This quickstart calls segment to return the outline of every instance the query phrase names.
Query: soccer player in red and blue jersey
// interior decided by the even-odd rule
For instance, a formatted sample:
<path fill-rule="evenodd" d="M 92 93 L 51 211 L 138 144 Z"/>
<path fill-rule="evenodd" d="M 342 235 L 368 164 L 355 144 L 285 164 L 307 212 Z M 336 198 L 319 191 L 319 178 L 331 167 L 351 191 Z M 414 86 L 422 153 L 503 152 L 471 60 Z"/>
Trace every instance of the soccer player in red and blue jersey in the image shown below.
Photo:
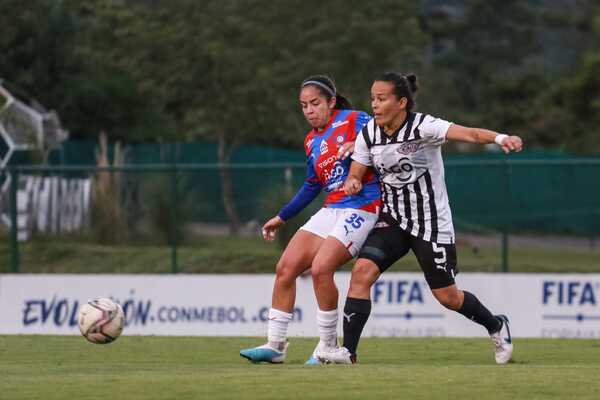
<path fill-rule="evenodd" d="M 371 118 L 367 113 L 351 110 L 351 105 L 337 90 L 333 81 L 328 76 L 318 75 L 307 78 L 301 83 L 300 102 L 304 116 L 312 128 L 306 137 L 304 146 L 307 157 L 307 178 L 295 197 L 262 227 L 264 240 L 273 240 L 278 228 L 301 211 L 322 191 L 328 193 L 323 207 L 316 213 L 297 231 L 288 244 L 277 265 L 268 325 L 268 343 L 258 347 L 241 350 L 240 355 L 254 362 L 283 363 L 287 348 L 287 330 L 295 303 L 295 281 L 304 271 L 311 269 L 315 293 L 318 305 L 317 320 L 320 341 L 306 364 L 319 364 L 314 355 L 317 350 L 337 348 L 338 294 L 333 277 L 335 270 L 356 255 L 378 218 L 380 199 L 379 181 L 372 169 L 362 179 L 362 190 L 354 195 L 346 195 L 342 186 L 348 174 L 355 139 L 363 127 Z"/>

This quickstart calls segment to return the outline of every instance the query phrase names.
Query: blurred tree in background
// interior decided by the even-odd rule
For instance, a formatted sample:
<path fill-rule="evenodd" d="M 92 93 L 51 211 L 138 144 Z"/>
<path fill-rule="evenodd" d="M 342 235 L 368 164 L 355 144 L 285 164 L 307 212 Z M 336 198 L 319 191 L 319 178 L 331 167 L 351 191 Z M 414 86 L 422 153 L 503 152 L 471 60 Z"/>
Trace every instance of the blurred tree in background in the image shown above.
<path fill-rule="evenodd" d="M 527 111 L 530 103 L 543 84 L 544 77 L 535 72 L 535 65 L 530 59 L 539 49 L 535 40 L 539 25 L 539 17 L 527 1 L 508 0 L 501 3 L 482 0 L 468 0 L 463 3 L 462 14 L 433 17 L 438 22 L 431 29 L 433 45 L 439 47 L 430 64 L 432 78 L 429 83 L 429 88 L 439 93 L 438 87 L 444 91 L 445 95 L 434 97 L 431 112 L 465 125 L 488 127 L 492 129 L 523 134 L 523 127 L 527 120 Z M 462 148 L 469 147 L 476 151 L 481 151 L 480 146 L 467 146 L 463 144 Z M 423 92 L 423 98 L 429 99 L 431 95 Z M 455 142 L 451 146 L 459 146 Z"/>
<path fill-rule="evenodd" d="M 88 17 L 73 5 L 78 3 L 59 0 L 33 0 L 26 3 L 14 0 L 7 0 L 0 2 L 0 25 L 2 29 L 0 37 L 0 78 L 17 88 L 16 92 L 27 99 L 31 97 L 57 110 L 74 137 L 96 137 L 101 130 L 107 130 L 113 139 L 119 138 L 131 141 L 148 140 L 159 135 L 166 130 L 173 129 L 172 118 L 160 109 L 160 102 L 153 100 L 152 94 L 135 80 L 132 73 L 109 61 L 104 53 L 99 50 L 108 38 L 100 34 L 104 30 L 110 30 L 110 21 L 95 17 Z"/>
<path fill-rule="evenodd" d="M 226 164 L 237 145 L 248 143 L 299 148 L 308 129 L 298 105 L 299 82 L 310 75 L 325 73 L 335 78 L 340 92 L 350 98 L 357 109 L 370 111 L 369 90 L 373 78 L 387 70 L 416 73 L 420 77 L 419 109 L 459 123 L 519 134 L 525 138 L 527 147 L 553 148 L 581 154 L 600 154 L 600 8 L 596 0 L 519 1 L 453 0 L 290 0 L 273 2 L 264 0 L 28 0 L 3 0 L 0 5 L 0 77 L 12 92 L 29 101 L 36 100 L 58 111 L 73 139 L 96 139 L 100 131 L 106 131 L 111 141 L 134 142 L 210 141 L 216 143 L 219 162 Z M 220 169 L 221 197 L 233 232 L 238 230 L 240 222 L 233 203 L 233 184 L 228 168 Z M 447 151 L 481 151 L 481 147 L 449 145 Z"/>
<path fill-rule="evenodd" d="M 532 117 L 528 123 L 533 141 L 547 146 L 581 154 L 600 154 L 600 8 L 600 4 L 592 0 L 583 0 L 575 2 L 577 12 L 565 13 L 563 9 L 562 21 L 575 29 L 578 42 L 572 45 L 581 49 L 577 56 L 575 68 L 567 70 L 557 78 L 548 82 L 547 86 L 538 96 Z"/>
<path fill-rule="evenodd" d="M 240 143 L 266 143 L 279 146 L 299 146 L 307 129 L 297 103 L 298 83 L 309 74 L 326 73 L 335 77 L 341 93 L 347 94 L 359 109 L 370 110 L 368 90 L 373 77 L 388 69 L 415 72 L 421 78 L 420 109 L 464 124 L 479 125 L 524 135 L 530 145 L 588 153 L 600 153 L 598 105 L 598 84 L 600 29 L 600 11 L 595 0 L 517 1 L 490 2 L 483 0 L 380 0 L 369 2 L 354 0 L 293 0 L 274 2 L 259 0 L 176 0 L 172 1 L 138 0 L 4 0 L 0 5 L 0 78 L 58 111 L 73 138 L 95 138 L 102 129 L 112 138 L 132 142 L 190 140 L 210 140 L 218 143 L 220 161 L 228 161 L 231 149 Z"/>
<path fill-rule="evenodd" d="M 367 106 L 368 88 L 374 71 L 399 67 L 399 60 L 407 59 L 416 60 L 407 65 L 415 65 L 426 37 L 419 30 L 417 18 L 410 6 L 399 6 L 395 1 L 383 1 L 376 7 L 369 3 L 357 2 L 350 8 L 347 1 L 288 1 L 277 7 L 260 0 L 234 1 L 206 0 L 200 5 L 197 1 L 186 0 L 157 4 L 142 2 L 120 3 L 112 1 L 91 0 L 79 5 L 79 13 L 89 20 L 88 26 L 94 26 L 97 46 L 91 51 L 95 58 L 102 55 L 110 66 L 120 71 L 128 71 L 138 84 L 138 90 L 157 94 L 163 105 L 164 112 L 175 120 L 175 130 L 166 138 L 206 139 L 218 142 L 218 161 L 226 163 L 236 145 L 249 142 L 300 146 L 307 128 L 298 106 L 299 83 L 309 74 L 328 73 L 337 80 L 340 91 L 357 100 L 357 105 Z M 232 200 L 232 183 L 227 167 L 220 170 L 223 202 L 234 232 L 239 229 L 239 221 Z M 397 45 L 400 33 L 393 33 L 398 25 L 412 32 Z"/>

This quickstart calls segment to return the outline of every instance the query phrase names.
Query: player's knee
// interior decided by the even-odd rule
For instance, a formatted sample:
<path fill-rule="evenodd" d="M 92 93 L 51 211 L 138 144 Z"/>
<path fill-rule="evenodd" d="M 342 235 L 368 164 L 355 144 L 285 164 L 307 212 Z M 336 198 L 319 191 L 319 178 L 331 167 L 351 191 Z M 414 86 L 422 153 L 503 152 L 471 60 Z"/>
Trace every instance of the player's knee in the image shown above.
<path fill-rule="evenodd" d="M 326 282 L 333 281 L 333 276 L 336 268 L 332 268 L 328 265 L 315 262 L 311 267 L 311 272 L 314 284 L 321 284 Z"/>
<path fill-rule="evenodd" d="M 377 279 L 379 275 L 379 271 L 377 267 L 372 263 L 365 263 L 357 262 L 352 271 L 351 280 L 351 287 L 356 289 L 361 288 L 370 288 Z"/>
<path fill-rule="evenodd" d="M 295 265 L 287 260 L 282 259 L 277 263 L 276 270 L 276 277 L 277 281 L 281 284 L 293 284 L 296 279 L 298 275 L 296 271 Z"/>
<path fill-rule="evenodd" d="M 462 300 L 457 290 L 436 290 L 433 294 L 440 304 L 447 308 L 451 310 L 457 310 L 460 308 Z"/>

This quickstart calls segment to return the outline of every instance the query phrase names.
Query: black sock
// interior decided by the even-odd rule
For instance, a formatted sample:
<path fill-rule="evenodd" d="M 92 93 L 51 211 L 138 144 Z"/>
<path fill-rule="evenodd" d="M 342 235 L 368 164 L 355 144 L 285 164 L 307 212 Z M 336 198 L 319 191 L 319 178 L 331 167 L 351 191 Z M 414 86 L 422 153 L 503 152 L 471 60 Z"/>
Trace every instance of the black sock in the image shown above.
<path fill-rule="evenodd" d="M 371 300 L 365 299 L 348 298 L 346 300 L 344 309 L 343 330 L 343 346 L 349 350 L 351 354 L 355 354 L 361 334 L 371 312 Z"/>
<path fill-rule="evenodd" d="M 502 326 L 502 322 L 491 313 L 471 292 L 464 291 L 464 300 L 462 306 L 458 311 L 460 314 L 477 323 L 484 326 L 488 331 L 491 334 L 498 331 Z"/>

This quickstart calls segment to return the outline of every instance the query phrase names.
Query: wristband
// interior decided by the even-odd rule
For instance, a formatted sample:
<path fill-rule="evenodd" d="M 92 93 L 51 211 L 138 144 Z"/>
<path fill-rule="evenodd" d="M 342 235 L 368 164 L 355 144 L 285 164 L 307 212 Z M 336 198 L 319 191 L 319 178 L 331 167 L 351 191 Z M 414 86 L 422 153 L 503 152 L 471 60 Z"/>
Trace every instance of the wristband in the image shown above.
<path fill-rule="evenodd" d="M 502 146 L 502 141 L 503 143 L 504 139 L 509 137 L 508 135 L 504 134 L 499 134 L 494 138 L 495 143 L 501 146 Z"/>

